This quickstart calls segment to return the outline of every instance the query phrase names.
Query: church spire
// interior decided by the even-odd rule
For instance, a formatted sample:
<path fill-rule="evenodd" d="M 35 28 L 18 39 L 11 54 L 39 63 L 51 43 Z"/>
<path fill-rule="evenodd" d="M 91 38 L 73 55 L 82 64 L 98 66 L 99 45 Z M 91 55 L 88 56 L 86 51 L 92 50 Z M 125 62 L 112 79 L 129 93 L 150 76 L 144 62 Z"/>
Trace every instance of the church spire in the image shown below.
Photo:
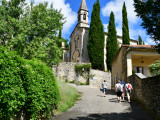
<path fill-rule="evenodd" d="M 82 0 L 78 13 L 78 26 L 81 27 L 85 27 L 89 28 L 88 16 L 88 12 L 89 12 L 87 8 L 86 1 L 84 0 Z"/>
<path fill-rule="evenodd" d="M 86 1 L 84 0 L 82 0 L 79 11 L 82 10 L 88 11 L 87 4 L 86 6 Z"/>

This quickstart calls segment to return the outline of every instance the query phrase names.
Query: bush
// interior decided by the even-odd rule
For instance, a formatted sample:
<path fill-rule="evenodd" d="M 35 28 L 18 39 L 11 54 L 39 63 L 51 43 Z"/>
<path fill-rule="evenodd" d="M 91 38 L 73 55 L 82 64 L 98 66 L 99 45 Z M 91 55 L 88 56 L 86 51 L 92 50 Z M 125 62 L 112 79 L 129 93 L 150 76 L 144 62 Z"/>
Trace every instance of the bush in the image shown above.
<path fill-rule="evenodd" d="M 159 61 L 155 61 L 155 63 L 150 65 L 149 67 L 151 75 L 155 76 L 156 75 L 160 75 L 160 59 Z"/>
<path fill-rule="evenodd" d="M 23 114 L 25 114 L 25 119 L 30 119 L 47 118 L 51 116 L 54 108 L 56 108 L 60 98 L 60 95 L 57 83 L 54 76 L 51 68 L 50 68 L 45 64 L 40 61 L 35 59 L 31 60 L 26 60 L 18 56 L 13 52 L 12 52 L 2 47 L 0 49 L 0 90 L 3 92 L 0 92 L 0 118 L 5 119 L 10 119 L 14 117 L 18 117 L 18 113 L 21 113 L 23 110 Z"/>
<path fill-rule="evenodd" d="M 24 106 L 26 97 L 26 92 L 23 86 L 23 81 L 21 73 L 21 68 L 20 68 L 22 63 L 22 59 L 13 52 L 11 52 L 3 47 L 0 47 L 0 118 L 4 119 L 8 119 L 12 117 L 10 116 L 15 116 L 16 114 L 16 112 L 20 111 L 23 106 Z"/>
<path fill-rule="evenodd" d="M 81 75 L 82 77 L 84 72 L 89 72 L 91 68 L 91 64 L 84 64 L 80 65 L 75 65 L 75 69 L 76 73 Z"/>

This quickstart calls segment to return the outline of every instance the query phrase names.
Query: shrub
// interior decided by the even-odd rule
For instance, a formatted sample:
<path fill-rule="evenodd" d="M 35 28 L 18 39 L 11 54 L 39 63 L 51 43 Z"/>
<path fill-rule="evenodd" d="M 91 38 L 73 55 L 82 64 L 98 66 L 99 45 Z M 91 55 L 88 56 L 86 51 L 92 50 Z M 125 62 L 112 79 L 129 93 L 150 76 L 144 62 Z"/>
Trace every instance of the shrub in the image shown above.
<path fill-rule="evenodd" d="M 81 75 L 82 77 L 84 72 L 89 72 L 91 68 L 91 64 L 84 64 L 80 65 L 75 65 L 75 69 L 76 73 Z"/>
<path fill-rule="evenodd" d="M 23 82 L 21 74 L 21 67 L 22 61 L 20 57 L 15 54 L 15 52 L 11 52 L 3 47 L 0 47 L 0 118 L 5 119 L 11 118 L 11 116 L 15 116 L 16 114 L 16 112 L 20 111 L 23 105 L 25 104 L 26 94 L 25 90 L 23 86 Z"/>
<path fill-rule="evenodd" d="M 58 86 L 51 68 L 50 68 L 45 64 L 38 60 L 34 59 L 30 60 L 26 60 L 18 56 L 13 52 L 11 52 L 3 47 L 1 47 L 0 50 L 0 91 L 1 89 L 0 96 L 0 118 L 5 119 L 10 119 L 14 117 L 18 117 L 18 113 L 22 112 L 22 110 L 24 115 L 25 113 L 25 119 L 32 119 L 47 118 L 51 116 L 54 108 L 56 108 L 59 101 L 60 97 Z"/>
<path fill-rule="evenodd" d="M 155 76 L 156 75 L 160 75 L 160 59 L 159 61 L 155 61 L 155 63 L 150 65 L 149 67 L 151 75 Z"/>
<path fill-rule="evenodd" d="M 86 80 L 86 85 L 89 85 L 89 81 L 90 77 L 89 73 L 91 68 L 91 64 L 83 64 L 81 65 L 75 65 L 75 70 L 77 75 L 83 76 Z M 77 82 L 78 82 L 78 81 L 77 80 Z"/>
<path fill-rule="evenodd" d="M 38 119 L 37 118 L 37 113 L 42 118 L 46 118 L 51 116 L 54 108 L 58 107 L 56 106 L 59 100 L 59 91 L 58 86 L 56 82 L 55 78 L 51 69 L 39 60 L 34 59 L 32 60 L 25 60 L 25 64 L 23 64 L 22 69 L 23 74 L 24 76 L 24 80 L 23 78 L 26 93 L 27 99 L 26 98 L 24 109 L 26 109 L 25 113 L 32 118 Z"/>

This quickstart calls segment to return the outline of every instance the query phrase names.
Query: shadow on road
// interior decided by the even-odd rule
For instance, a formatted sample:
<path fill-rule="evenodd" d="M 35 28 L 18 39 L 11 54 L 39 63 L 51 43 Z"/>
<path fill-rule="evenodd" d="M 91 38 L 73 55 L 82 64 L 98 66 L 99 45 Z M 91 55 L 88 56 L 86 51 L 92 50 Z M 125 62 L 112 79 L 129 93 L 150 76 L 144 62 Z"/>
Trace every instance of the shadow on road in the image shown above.
<path fill-rule="evenodd" d="M 125 106 L 131 105 L 130 106 L 130 107 L 122 112 L 123 113 L 112 113 L 96 114 L 90 114 L 87 116 L 83 116 L 83 117 L 81 116 L 74 119 L 68 119 L 71 120 L 155 120 L 155 118 L 146 111 L 136 103 L 132 101 L 130 104 L 126 101 L 124 101 L 120 103 L 117 102 L 117 98 L 113 98 L 108 100 L 111 102 L 116 102 L 117 104 L 121 104 Z M 126 112 L 126 111 L 130 111 L 131 112 Z"/>
<path fill-rule="evenodd" d="M 112 90 L 107 90 L 106 93 L 106 95 L 116 95 L 116 93 Z M 100 88 L 100 90 L 103 94 L 103 89 Z"/>
<path fill-rule="evenodd" d="M 131 112 L 132 113 L 118 113 L 120 114 L 116 113 L 112 113 L 108 114 L 109 113 L 105 114 L 91 114 L 86 117 L 78 117 L 75 119 L 68 119 L 71 120 L 155 120 L 153 118 L 146 116 L 136 115 Z"/>

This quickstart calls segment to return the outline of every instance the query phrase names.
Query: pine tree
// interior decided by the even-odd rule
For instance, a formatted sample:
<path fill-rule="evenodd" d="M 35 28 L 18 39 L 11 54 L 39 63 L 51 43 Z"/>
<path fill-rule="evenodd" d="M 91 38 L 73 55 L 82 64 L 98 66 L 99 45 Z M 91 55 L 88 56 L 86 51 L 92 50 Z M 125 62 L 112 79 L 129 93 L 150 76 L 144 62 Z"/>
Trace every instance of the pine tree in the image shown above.
<path fill-rule="evenodd" d="M 110 17 L 108 29 L 107 45 L 107 66 L 108 70 L 112 71 L 111 70 L 111 63 L 118 50 L 118 46 L 117 37 L 116 32 L 117 34 L 115 24 L 114 14 L 115 13 L 111 12 Z"/>
<path fill-rule="evenodd" d="M 124 1 L 122 12 L 122 36 L 123 44 L 125 44 L 130 45 L 130 41 L 129 32 L 128 21 L 127 17 L 127 13 L 125 3 Z"/>
<path fill-rule="evenodd" d="M 97 69 L 104 70 L 104 35 L 103 26 L 102 22 L 100 18 L 100 5 L 99 0 L 97 0 L 97 2 L 93 4 L 93 9 L 91 17 L 91 22 L 89 32 L 89 37 L 88 48 L 88 52 L 91 64 L 93 69 Z"/>
<path fill-rule="evenodd" d="M 140 34 L 138 38 L 139 44 L 140 45 L 142 45 L 142 40 Z"/>

